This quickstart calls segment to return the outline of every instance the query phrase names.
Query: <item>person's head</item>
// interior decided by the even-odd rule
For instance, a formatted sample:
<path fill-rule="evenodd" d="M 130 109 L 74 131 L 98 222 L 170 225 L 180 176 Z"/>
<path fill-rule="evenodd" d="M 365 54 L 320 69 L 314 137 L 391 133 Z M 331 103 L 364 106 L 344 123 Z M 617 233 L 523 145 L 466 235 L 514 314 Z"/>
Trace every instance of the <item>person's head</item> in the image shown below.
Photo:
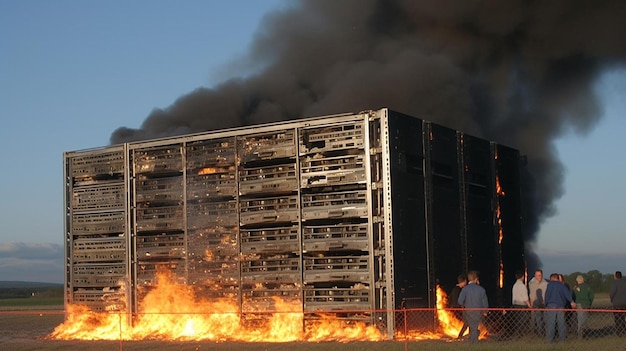
<path fill-rule="evenodd" d="M 559 274 L 557 273 L 551 273 L 550 277 L 550 281 L 560 281 L 559 276 Z"/>
<path fill-rule="evenodd" d="M 467 277 L 469 282 L 477 283 L 478 282 L 478 278 L 479 276 L 477 271 L 471 270 L 473 271 L 469 271 Z"/>
<path fill-rule="evenodd" d="M 583 284 L 584 282 L 584 277 L 581 275 L 577 275 L 576 280 L 577 284 Z"/>
<path fill-rule="evenodd" d="M 515 276 L 517 280 L 524 278 L 524 273 L 521 271 L 516 271 Z"/>
<path fill-rule="evenodd" d="M 558 274 L 558 279 L 559 281 L 564 283 L 565 281 L 564 276 L 562 274 Z"/>
<path fill-rule="evenodd" d="M 620 271 L 616 271 L 614 275 L 614 278 L 617 279 L 622 279 L 622 272 Z"/>
<path fill-rule="evenodd" d="M 457 280 L 458 284 L 460 287 L 464 287 L 467 283 L 467 276 L 463 274 L 459 274 L 461 275 L 458 275 Z"/>
<path fill-rule="evenodd" d="M 539 281 L 543 280 L 543 271 L 540 269 L 536 269 L 534 276 L 535 280 Z"/>

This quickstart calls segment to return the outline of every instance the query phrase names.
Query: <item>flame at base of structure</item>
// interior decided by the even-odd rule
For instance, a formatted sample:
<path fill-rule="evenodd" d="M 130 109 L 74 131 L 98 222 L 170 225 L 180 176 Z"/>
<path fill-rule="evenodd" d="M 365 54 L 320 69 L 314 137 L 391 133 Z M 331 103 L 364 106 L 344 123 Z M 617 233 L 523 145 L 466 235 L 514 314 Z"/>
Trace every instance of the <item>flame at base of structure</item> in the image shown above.
<path fill-rule="evenodd" d="M 262 342 L 319 341 L 374 341 L 383 340 L 384 336 L 375 326 L 364 323 L 337 319 L 332 316 L 323 316 L 318 320 L 308 321 L 303 329 L 304 316 L 301 305 L 295 302 L 291 303 L 278 298 L 273 299 L 273 312 L 256 312 L 241 314 L 238 310 L 236 303 L 231 300 L 197 300 L 189 286 L 174 283 L 169 273 L 159 272 L 156 288 L 147 294 L 140 305 L 141 312 L 133 317 L 125 312 L 92 312 L 86 306 L 74 305 L 67 306 L 67 317 L 65 322 L 55 328 L 48 338 L 52 339 L 81 340 L 142 340 L 146 339 L 169 340 L 196 340 Z"/>
<path fill-rule="evenodd" d="M 456 338 L 464 337 L 469 335 L 469 330 L 467 327 L 461 335 L 460 333 L 465 323 L 460 319 L 450 310 L 444 309 L 448 305 L 447 300 L 447 295 L 439 285 L 437 287 L 437 319 L 438 319 L 441 331 L 448 336 Z M 488 337 L 488 333 L 485 327 L 479 327 L 479 339 L 485 339 Z"/>
<path fill-rule="evenodd" d="M 458 337 L 464 324 L 463 321 L 459 320 L 451 310 L 447 310 L 445 309 L 448 304 L 447 295 L 439 285 L 437 287 L 437 303 L 436 301 L 437 309 L 437 318 L 439 322 L 440 327 L 443 333 L 451 337 Z M 462 336 L 469 334 L 467 329 Z"/>
<path fill-rule="evenodd" d="M 339 319 L 332 315 L 318 315 L 318 319 L 305 321 L 301 303 L 285 301 L 279 298 L 274 298 L 271 312 L 266 311 L 245 313 L 238 312 L 237 304 L 231 300 L 198 300 L 189 286 L 174 283 L 168 272 L 159 272 L 156 288 L 147 294 L 140 305 L 140 312 L 134 316 L 126 312 L 93 312 L 87 307 L 79 305 L 68 305 L 66 321 L 55 328 L 48 338 L 67 340 L 151 340 L 202 341 L 284 342 L 303 341 L 337 341 L 341 342 L 360 341 L 383 341 L 386 337 L 376 326 L 359 321 L 350 321 Z M 437 311 L 438 326 L 436 331 L 425 331 L 413 330 L 397 333 L 395 337 L 413 340 L 431 340 L 457 336 L 463 324 L 450 310 L 446 310 L 446 295 L 442 288 L 437 287 Z"/>

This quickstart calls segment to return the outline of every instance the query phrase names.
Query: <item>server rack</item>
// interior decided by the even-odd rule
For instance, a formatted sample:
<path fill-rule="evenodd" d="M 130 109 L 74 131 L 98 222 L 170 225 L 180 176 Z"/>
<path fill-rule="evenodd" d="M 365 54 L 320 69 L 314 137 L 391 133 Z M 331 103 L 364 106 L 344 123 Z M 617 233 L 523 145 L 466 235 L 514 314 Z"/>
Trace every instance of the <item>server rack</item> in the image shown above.
<path fill-rule="evenodd" d="M 91 150 L 77 154 L 66 154 L 64 166 L 65 184 L 64 198 L 66 213 L 64 224 L 65 232 L 65 290 L 67 303 L 87 305 L 94 311 L 103 311 L 125 309 L 130 307 L 128 288 L 130 273 L 130 245 L 128 233 L 129 223 L 129 204 L 126 190 L 128 186 L 127 152 L 125 146 L 115 146 L 108 148 Z"/>
<path fill-rule="evenodd" d="M 140 313 L 142 297 L 154 287 L 158 267 L 168 268 L 177 282 L 193 286 L 198 296 L 234 300 L 242 313 L 273 311 L 276 297 L 293 303 L 305 313 L 304 324 L 315 319 L 328 312 L 347 320 L 357 320 L 378 325 L 391 338 L 395 333 L 395 308 L 435 307 L 435 286 L 453 287 L 457 275 L 470 269 L 478 269 L 492 305 L 500 304 L 514 282 L 514 271 L 524 266 L 518 151 L 395 111 L 384 109 L 359 113 L 327 116 L 123 144 L 99 149 L 68 152 L 64 155 L 65 175 L 66 303 L 86 304 L 94 310 L 128 310 Z"/>

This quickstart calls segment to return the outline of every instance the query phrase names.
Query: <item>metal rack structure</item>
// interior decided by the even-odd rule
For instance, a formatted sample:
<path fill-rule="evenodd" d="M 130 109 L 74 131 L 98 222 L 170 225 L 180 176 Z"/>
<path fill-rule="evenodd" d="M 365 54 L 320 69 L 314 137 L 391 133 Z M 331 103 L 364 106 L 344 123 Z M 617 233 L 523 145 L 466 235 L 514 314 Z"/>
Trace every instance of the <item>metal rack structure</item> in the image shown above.
<path fill-rule="evenodd" d="M 519 151 L 387 109 L 358 113 L 326 116 L 159 139 L 64 153 L 65 187 L 66 303 L 84 304 L 97 311 L 124 310 L 137 311 L 144 295 L 154 287 L 157 267 L 167 267 L 178 282 L 193 286 L 202 297 L 235 299 L 242 313 L 274 310 L 274 296 L 298 304 L 306 314 L 304 323 L 322 313 L 333 313 L 339 318 L 375 323 L 392 338 L 395 331 L 393 309 L 400 307 L 435 307 L 435 285 L 453 286 L 459 273 L 477 268 L 493 306 L 505 300 L 515 279 L 514 271 L 525 267 L 521 215 Z"/>

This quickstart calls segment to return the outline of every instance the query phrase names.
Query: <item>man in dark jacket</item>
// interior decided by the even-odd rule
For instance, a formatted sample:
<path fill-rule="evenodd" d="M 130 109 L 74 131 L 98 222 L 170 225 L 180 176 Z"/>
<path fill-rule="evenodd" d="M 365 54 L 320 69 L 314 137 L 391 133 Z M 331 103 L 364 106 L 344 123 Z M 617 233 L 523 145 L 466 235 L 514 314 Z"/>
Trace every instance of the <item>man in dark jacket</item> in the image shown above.
<path fill-rule="evenodd" d="M 546 340 L 553 343 L 555 334 L 555 326 L 558 330 L 559 340 L 565 342 L 566 334 L 565 315 L 564 310 L 569 302 L 572 307 L 576 308 L 576 303 L 572 300 L 572 295 L 568 288 L 561 282 L 557 273 L 552 273 L 550 276 L 550 280 L 546 289 L 545 301 L 546 305 L 545 317 L 546 321 Z"/>
<path fill-rule="evenodd" d="M 615 311 L 614 313 L 615 331 L 618 336 L 624 336 L 626 333 L 626 281 L 622 279 L 622 275 L 621 271 L 616 271 L 614 275 L 614 279 L 611 285 L 609 294 L 611 302 Z"/>
<path fill-rule="evenodd" d="M 467 284 L 467 279 L 466 275 L 462 274 L 457 277 L 457 283 L 450 292 L 450 296 L 448 300 L 448 307 L 453 308 L 461 308 L 462 306 L 458 303 L 458 299 L 462 290 Z M 462 327 L 459 332 L 457 338 L 462 338 L 468 327 L 467 323 L 463 323 Z M 461 321 L 463 321 L 462 313 L 463 312 L 459 309 L 453 311 L 454 316 Z"/>
<path fill-rule="evenodd" d="M 588 318 L 588 314 L 586 310 L 590 308 L 593 302 L 594 298 L 594 294 L 593 292 L 587 283 L 585 283 L 583 275 L 579 275 L 575 278 L 577 283 L 573 290 L 573 296 L 576 303 L 577 309 L 577 332 L 579 337 L 583 337 L 584 332 Z"/>
<path fill-rule="evenodd" d="M 463 313 L 465 323 L 469 325 L 469 334 L 468 341 L 473 342 L 478 341 L 479 333 L 478 326 L 479 326 L 482 315 L 486 315 L 486 310 L 488 307 L 488 301 L 485 289 L 478 284 L 478 274 L 475 270 L 468 273 L 468 284 L 462 289 L 457 302 L 466 309 Z"/>

